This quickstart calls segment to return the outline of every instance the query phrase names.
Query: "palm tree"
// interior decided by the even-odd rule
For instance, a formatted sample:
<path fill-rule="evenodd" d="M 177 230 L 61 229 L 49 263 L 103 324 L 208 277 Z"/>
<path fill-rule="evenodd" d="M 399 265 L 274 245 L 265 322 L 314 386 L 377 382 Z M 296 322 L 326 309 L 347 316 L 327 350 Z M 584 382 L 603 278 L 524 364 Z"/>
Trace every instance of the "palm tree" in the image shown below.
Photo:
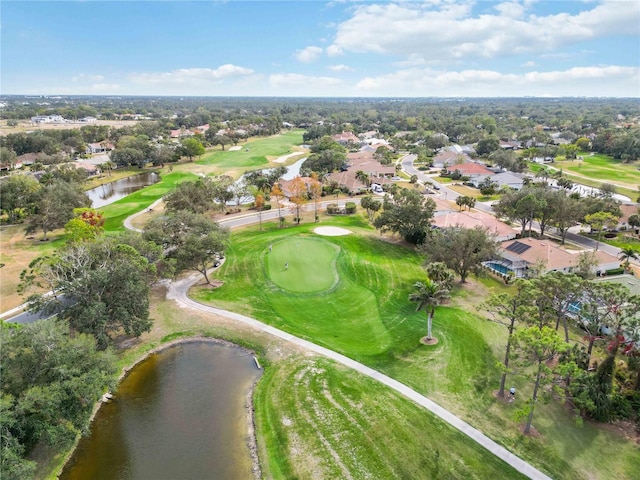
<path fill-rule="evenodd" d="M 427 340 L 432 340 L 432 322 L 435 311 L 435 307 L 440 304 L 449 296 L 449 290 L 440 283 L 427 278 L 424 282 L 416 282 L 413 286 L 417 290 L 409 295 L 409 301 L 417 303 L 416 311 L 425 310 L 427 317 Z"/>
<path fill-rule="evenodd" d="M 626 247 L 620 250 L 619 257 L 624 263 L 626 270 L 629 270 L 631 260 L 640 260 L 640 252 L 631 247 Z"/>
<path fill-rule="evenodd" d="M 369 187 L 370 185 L 370 179 L 368 174 L 361 170 L 358 170 L 355 175 L 358 180 L 362 182 L 365 186 Z"/>
<path fill-rule="evenodd" d="M 547 180 L 551 175 L 551 173 L 549 169 L 545 166 L 544 166 L 535 174 L 536 178 L 542 178 L 543 180 L 544 185 L 547 185 Z"/>

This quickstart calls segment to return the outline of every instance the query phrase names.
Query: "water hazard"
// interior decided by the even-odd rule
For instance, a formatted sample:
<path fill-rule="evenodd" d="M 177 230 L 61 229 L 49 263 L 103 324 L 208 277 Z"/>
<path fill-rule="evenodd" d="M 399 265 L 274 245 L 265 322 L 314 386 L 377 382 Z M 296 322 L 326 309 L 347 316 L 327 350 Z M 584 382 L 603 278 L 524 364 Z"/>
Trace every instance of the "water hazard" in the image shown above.
<path fill-rule="evenodd" d="M 166 479 L 251 479 L 253 466 L 248 444 L 248 413 L 246 407 L 247 394 L 262 372 L 256 368 L 252 355 L 240 348 L 206 342 L 192 342 L 172 347 L 151 356 L 135 367 L 119 385 L 114 401 L 103 406 L 95 417 L 89 437 L 83 438 L 60 478 L 64 480 L 109 479 L 161 480 Z"/>
<path fill-rule="evenodd" d="M 105 184 L 86 191 L 87 196 L 91 199 L 93 208 L 99 208 L 114 202 L 126 196 L 147 186 L 152 185 L 160 181 L 160 175 L 154 172 L 136 175 Z"/>

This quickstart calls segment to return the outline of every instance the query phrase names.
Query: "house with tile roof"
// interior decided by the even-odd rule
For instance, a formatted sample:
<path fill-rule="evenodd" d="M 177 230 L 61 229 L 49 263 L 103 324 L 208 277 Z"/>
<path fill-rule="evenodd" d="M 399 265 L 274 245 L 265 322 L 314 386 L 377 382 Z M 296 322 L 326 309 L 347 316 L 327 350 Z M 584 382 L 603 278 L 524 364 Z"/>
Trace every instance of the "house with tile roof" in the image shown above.
<path fill-rule="evenodd" d="M 633 229 L 628 223 L 630 215 L 640 214 L 640 206 L 633 204 L 623 204 L 619 206 L 622 214 L 618 221 L 617 230 L 624 230 Z"/>
<path fill-rule="evenodd" d="M 460 151 L 444 150 L 435 155 L 432 159 L 433 167 L 437 168 L 441 168 L 452 165 L 466 163 L 471 161 L 471 158 L 464 152 Z"/>
<path fill-rule="evenodd" d="M 281 180 L 278 182 L 283 193 L 285 197 L 289 198 L 293 195 L 292 186 L 295 179 L 289 180 Z M 307 192 L 310 191 L 312 185 L 314 181 L 311 177 L 300 177 L 306 186 Z"/>
<path fill-rule="evenodd" d="M 495 172 L 491 170 L 484 165 L 476 162 L 467 162 L 469 163 L 457 164 L 446 167 L 447 172 L 451 173 L 451 174 L 457 171 L 462 175 L 468 177 L 473 181 L 481 182 L 487 177 L 495 175 Z"/>
<path fill-rule="evenodd" d="M 501 242 L 516 238 L 518 232 L 512 227 L 500 221 L 494 216 L 481 211 L 436 211 L 432 221 L 432 225 L 437 228 L 455 227 L 456 226 L 469 229 L 478 228 L 484 228 L 495 237 L 495 240 Z"/>
<path fill-rule="evenodd" d="M 531 238 L 521 238 L 504 242 L 501 246 L 500 257 L 489 262 L 485 262 L 485 266 L 500 274 L 512 274 L 518 277 L 527 277 L 529 269 L 538 265 L 544 265 L 544 273 L 555 271 L 570 273 L 578 266 L 579 252 L 570 252 L 550 241 Z M 596 262 L 595 273 L 599 274 L 612 269 L 619 268 L 620 264 L 619 258 L 601 251 L 595 251 Z"/>
<path fill-rule="evenodd" d="M 353 143 L 358 145 L 362 142 L 358 137 L 351 132 L 343 132 L 332 136 L 334 140 L 342 145 L 346 145 L 348 143 Z"/>
<path fill-rule="evenodd" d="M 356 175 L 356 170 L 350 169 L 346 171 L 333 172 L 325 177 L 328 182 L 335 182 L 342 188 L 347 189 L 349 193 L 354 194 L 364 193 L 368 190 L 369 186 L 360 180 Z"/>

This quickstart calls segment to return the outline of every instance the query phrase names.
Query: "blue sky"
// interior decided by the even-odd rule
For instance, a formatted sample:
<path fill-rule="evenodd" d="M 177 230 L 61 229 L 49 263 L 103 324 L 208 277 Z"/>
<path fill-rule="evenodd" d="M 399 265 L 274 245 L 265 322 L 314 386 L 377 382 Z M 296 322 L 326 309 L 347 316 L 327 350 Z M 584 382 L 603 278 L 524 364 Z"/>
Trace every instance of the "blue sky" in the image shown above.
<path fill-rule="evenodd" d="M 634 0 L 537 1 L 533 0 L 481 1 L 425 0 L 420 2 L 310 1 L 91 1 L 48 1 L 2 0 L 0 7 L 0 94 L 79 94 L 128 95 L 445 97 L 466 96 L 565 96 L 640 97 L 640 1 Z"/>

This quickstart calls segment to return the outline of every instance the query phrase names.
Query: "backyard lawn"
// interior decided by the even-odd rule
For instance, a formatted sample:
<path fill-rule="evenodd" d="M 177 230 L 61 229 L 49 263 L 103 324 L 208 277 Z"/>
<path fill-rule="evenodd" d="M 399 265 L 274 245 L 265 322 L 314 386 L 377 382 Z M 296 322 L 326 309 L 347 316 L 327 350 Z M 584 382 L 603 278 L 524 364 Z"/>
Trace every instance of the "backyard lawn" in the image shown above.
<path fill-rule="evenodd" d="M 197 289 L 192 292 L 194 298 L 227 309 L 243 313 L 356 359 L 401 381 L 446 407 L 508 448 L 556 478 L 610 478 L 613 470 L 619 478 L 631 478 L 635 468 L 640 468 L 639 448 L 610 432 L 587 423 L 581 427 L 577 426 L 569 412 L 554 404 L 538 407 L 534 423 L 540 434 L 539 438 L 521 436 L 513 416 L 516 409 L 522 407 L 530 391 L 530 383 L 520 376 L 509 379 L 518 387 L 520 403 L 505 405 L 495 400 L 490 392 L 497 387 L 499 375 L 497 362 L 503 351 L 506 331 L 497 325 L 482 319 L 476 314 L 452 305 L 439 307 L 434 318 L 434 335 L 440 342 L 434 346 L 424 346 L 419 341 L 425 333 L 425 312 L 417 312 L 407 298 L 413 283 L 425 277 L 420 256 L 405 248 L 380 239 L 360 216 L 329 219 L 334 224 L 359 234 L 339 237 L 319 237 L 313 233 L 313 224 L 281 229 L 269 222 L 261 234 L 255 227 L 234 234 L 226 262 L 216 275 L 225 284 L 217 289 Z M 336 272 L 338 280 L 334 287 L 324 280 L 325 291 L 318 285 L 300 290 L 280 278 L 270 267 L 268 256 L 275 252 L 279 241 L 289 249 L 295 241 L 302 247 L 307 241 L 331 244 L 338 252 L 334 267 L 329 249 L 316 257 L 309 254 L 311 260 L 303 268 L 310 272 L 327 271 L 320 275 L 327 279 Z M 474 303 L 487 295 L 486 286 L 477 284 L 485 293 L 475 293 Z M 286 274 L 280 266 L 283 256 L 274 261 L 278 273 Z"/>

